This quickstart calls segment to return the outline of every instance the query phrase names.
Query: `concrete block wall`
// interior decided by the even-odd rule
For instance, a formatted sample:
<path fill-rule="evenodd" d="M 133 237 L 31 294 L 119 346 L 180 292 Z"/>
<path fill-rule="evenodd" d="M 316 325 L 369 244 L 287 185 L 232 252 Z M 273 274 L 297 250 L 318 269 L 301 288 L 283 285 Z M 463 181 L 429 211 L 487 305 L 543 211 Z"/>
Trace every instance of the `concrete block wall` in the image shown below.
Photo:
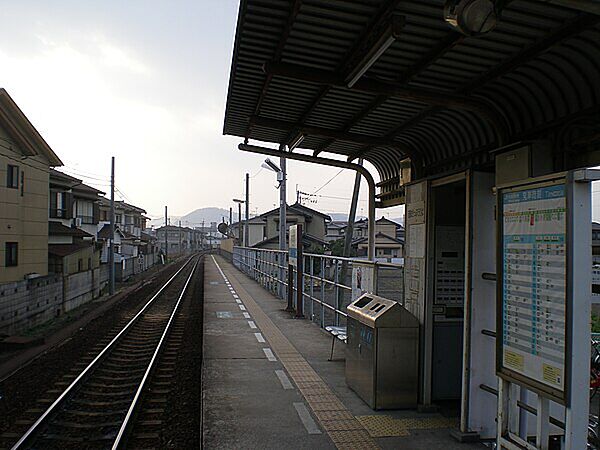
<path fill-rule="evenodd" d="M 159 261 L 157 255 L 144 255 L 143 261 L 137 257 L 127 258 L 124 262 L 125 268 L 123 268 L 123 262 L 115 264 L 115 277 L 117 281 L 125 281 L 133 275 L 141 273 L 147 270 Z"/>
<path fill-rule="evenodd" d="M 61 314 L 63 297 L 63 280 L 61 276 L 50 275 L 29 280 L 0 284 L 0 334 L 10 335 L 43 323 Z"/>
<path fill-rule="evenodd" d="M 56 275 L 50 275 L 29 280 L 0 284 L 0 336 L 17 334 L 68 312 L 100 296 L 108 283 L 109 275 L 109 268 L 107 264 L 103 264 L 98 268 L 66 276 Z M 126 263 L 127 277 L 145 270 L 154 264 L 155 258 L 146 256 L 143 267 L 133 258 Z M 116 264 L 116 276 L 119 281 L 119 270 L 120 264 Z"/>
<path fill-rule="evenodd" d="M 108 267 L 102 271 L 102 267 L 91 270 L 74 274 L 64 277 L 64 303 L 63 301 L 64 312 L 68 312 L 94 299 L 99 297 L 102 289 L 108 282 Z"/>

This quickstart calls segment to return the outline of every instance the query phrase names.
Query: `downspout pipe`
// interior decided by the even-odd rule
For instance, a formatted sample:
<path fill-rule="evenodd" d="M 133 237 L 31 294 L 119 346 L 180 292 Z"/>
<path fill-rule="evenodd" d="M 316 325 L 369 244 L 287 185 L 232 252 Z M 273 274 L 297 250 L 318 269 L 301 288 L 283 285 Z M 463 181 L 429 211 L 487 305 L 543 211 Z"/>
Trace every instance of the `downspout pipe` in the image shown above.
<path fill-rule="evenodd" d="M 375 182 L 370 172 L 364 167 L 359 164 L 327 158 L 318 157 L 298 153 L 286 152 L 279 150 L 247 144 L 242 143 L 238 145 L 239 150 L 247 152 L 261 154 L 275 157 L 291 159 L 306 162 L 353 170 L 361 174 L 367 182 L 369 195 L 368 206 L 368 259 L 372 261 L 375 255 L 375 210 L 376 206 L 375 197 L 376 191 Z"/>

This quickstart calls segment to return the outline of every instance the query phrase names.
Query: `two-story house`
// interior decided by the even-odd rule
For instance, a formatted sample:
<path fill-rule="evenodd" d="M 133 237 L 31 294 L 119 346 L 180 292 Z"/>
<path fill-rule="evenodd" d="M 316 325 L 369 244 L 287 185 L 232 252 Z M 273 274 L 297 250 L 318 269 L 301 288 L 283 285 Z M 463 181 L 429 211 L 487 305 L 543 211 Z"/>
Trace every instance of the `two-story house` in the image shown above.
<path fill-rule="evenodd" d="M 4 89 L 0 89 L 0 283 L 22 280 L 28 276 L 42 276 L 48 274 L 48 215 L 49 193 L 49 172 L 51 167 L 62 166 L 61 161 Z"/>
<path fill-rule="evenodd" d="M 327 227 L 325 239 L 328 243 L 331 243 L 344 238 L 345 234 L 345 230 L 347 225 L 347 221 L 332 221 L 327 223 Z"/>
<path fill-rule="evenodd" d="M 196 229 L 171 225 L 156 228 L 156 243 L 162 253 L 167 253 L 169 257 L 177 256 L 183 254 L 189 253 L 200 250 L 203 246 L 204 234 L 201 229 Z"/>
<path fill-rule="evenodd" d="M 145 209 L 130 204 L 123 201 L 115 201 L 115 237 L 114 241 L 115 257 L 116 262 L 138 256 L 142 254 L 147 254 L 146 241 L 142 239 L 142 232 L 145 230 L 147 218 Z M 102 262 L 108 262 L 108 249 L 110 233 L 110 200 L 106 198 L 102 197 L 99 203 L 99 219 L 97 235 L 99 240 L 102 244 Z"/>
<path fill-rule="evenodd" d="M 54 273 L 61 273 L 66 275 L 97 268 L 100 263 L 100 252 L 96 242 L 97 226 L 99 222 L 99 200 L 103 192 L 85 184 L 79 179 L 56 170 L 51 169 L 49 179 L 49 211 L 48 215 L 49 225 L 48 247 L 49 259 L 49 272 Z"/>
<path fill-rule="evenodd" d="M 375 258 L 393 259 L 403 257 L 404 239 L 404 228 L 399 224 L 384 217 L 376 220 L 375 229 Z M 351 245 L 355 249 L 357 256 L 366 256 L 368 251 L 368 223 L 365 219 L 355 223 L 353 233 L 354 237 Z"/>
<path fill-rule="evenodd" d="M 331 222 L 331 217 L 318 211 L 295 202 L 295 204 L 287 206 L 286 213 L 286 223 L 288 231 L 290 226 L 298 224 L 302 224 L 303 228 L 303 240 L 306 251 L 312 251 L 326 247 L 327 243 L 325 239 L 327 227 L 327 223 Z M 279 208 L 276 208 L 249 220 L 249 246 L 261 248 L 277 249 L 279 240 Z"/>

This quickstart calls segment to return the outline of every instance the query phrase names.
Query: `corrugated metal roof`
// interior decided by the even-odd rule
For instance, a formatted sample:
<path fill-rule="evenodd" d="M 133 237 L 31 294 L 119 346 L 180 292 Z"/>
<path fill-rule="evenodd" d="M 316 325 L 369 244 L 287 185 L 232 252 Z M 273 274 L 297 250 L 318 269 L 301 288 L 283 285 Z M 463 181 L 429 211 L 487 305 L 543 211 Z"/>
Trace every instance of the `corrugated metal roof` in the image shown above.
<path fill-rule="evenodd" d="M 401 159 L 410 155 L 420 174 L 432 173 L 467 164 L 483 165 L 490 161 L 489 150 L 507 143 L 548 133 L 576 117 L 597 114 L 600 95 L 600 17 L 534 0 L 515 0 L 505 9 L 495 30 L 479 37 L 466 37 L 451 29 L 442 18 L 443 0 L 386 1 L 308 0 L 241 0 L 223 133 L 267 142 L 286 143 L 300 130 L 310 127 L 318 132 L 309 133 L 301 146 L 308 149 L 342 154 L 352 158 L 363 157 L 376 167 L 382 180 L 398 177 Z M 264 73 L 263 64 L 270 63 L 304 68 L 308 78 L 329 73 L 332 80 L 344 79 L 372 30 L 393 12 L 404 15 L 405 24 L 399 37 L 361 79 L 407 90 L 422 90 L 438 99 L 457 98 L 459 103 L 452 105 L 374 91 L 359 86 L 349 89 L 341 83 Z M 364 143 L 371 138 L 378 141 L 371 145 Z M 459 104 L 463 97 L 469 105 Z"/>

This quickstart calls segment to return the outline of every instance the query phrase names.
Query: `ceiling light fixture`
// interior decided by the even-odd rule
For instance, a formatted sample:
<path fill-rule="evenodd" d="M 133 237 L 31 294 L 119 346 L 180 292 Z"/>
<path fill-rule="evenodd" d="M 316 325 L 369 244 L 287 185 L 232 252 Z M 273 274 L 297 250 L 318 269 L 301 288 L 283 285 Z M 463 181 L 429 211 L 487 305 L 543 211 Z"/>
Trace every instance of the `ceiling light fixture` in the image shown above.
<path fill-rule="evenodd" d="M 288 145 L 289 150 L 291 151 L 298 147 L 304 140 L 305 139 L 305 135 L 301 133 L 298 133 L 290 142 Z"/>
<path fill-rule="evenodd" d="M 399 37 L 405 22 L 404 16 L 393 14 L 389 23 L 383 30 L 380 35 L 358 63 L 346 79 L 346 84 L 348 88 L 352 88 L 356 83 L 370 68 L 379 58 Z"/>

